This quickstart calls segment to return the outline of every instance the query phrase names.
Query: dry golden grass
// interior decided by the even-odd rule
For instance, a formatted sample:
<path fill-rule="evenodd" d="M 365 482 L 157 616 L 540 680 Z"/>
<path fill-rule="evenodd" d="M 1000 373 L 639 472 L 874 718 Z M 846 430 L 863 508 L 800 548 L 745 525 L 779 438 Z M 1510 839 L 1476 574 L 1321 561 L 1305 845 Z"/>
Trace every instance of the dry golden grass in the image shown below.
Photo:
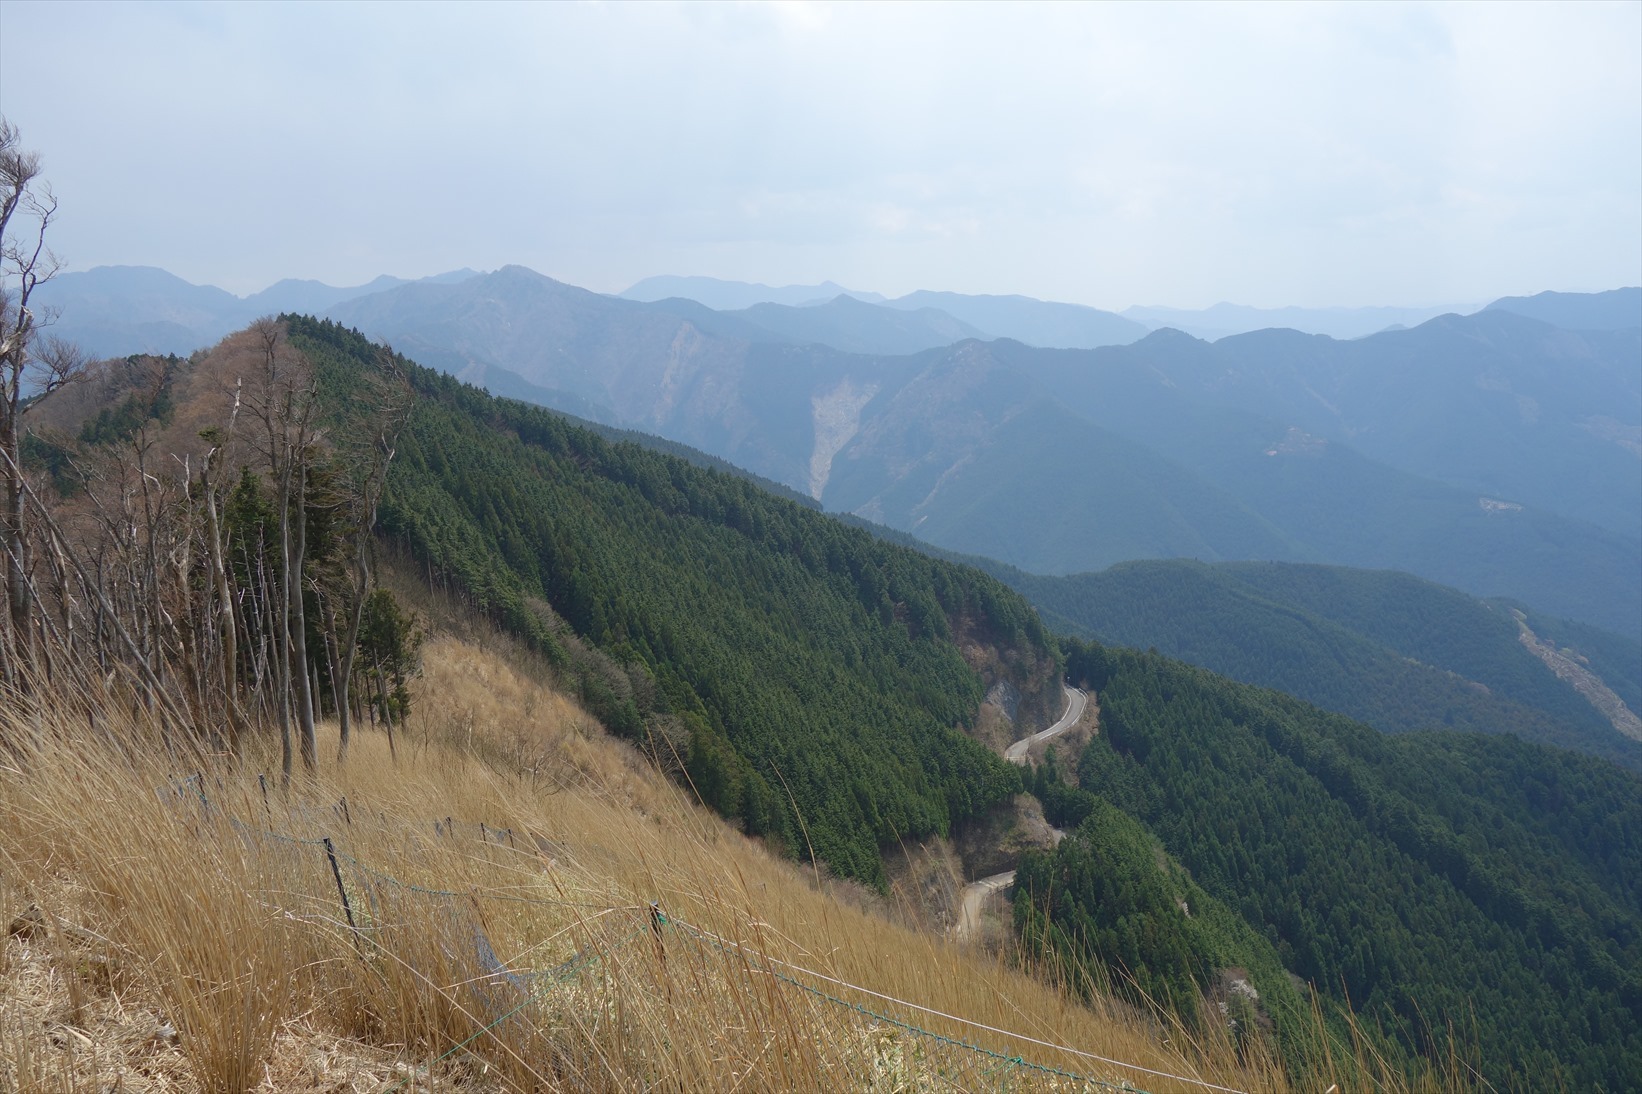
<path fill-rule="evenodd" d="M 430 642 L 412 716 L 391 759 L 384 735 L 361 729 L 345 767 L 330 764 L 285 790 L 258 780 L 270 757 L 166 756 L 153 726 L 108 712 L 96 739 L 52 705 L 38 719 L 0 712 L 0 733 L 12 746 L 0 779 L 0 921 L 20 924 L 0 955 L 0 1089 L 125 1090 L 789 1090 L 1098 1089 L 1059 1072 L 1150 1090 L 1191 1087 L 1083 1053 L 1240 1089 L 1280 1089 L 1283 1080 L 1270 1060 L 1240 1060 L 1227 1043 L 1201 1045 L 1117 1004 L 1082 1005 L 994 957 L 907 929 L 818 888 L 815 877 L 728 828 L 517 663 L 448 637 Z M 330 839 L 350 904 L 345 911 L 323 842 Z M 985 1046 L 988 1056 L 939 1038 Z"/>

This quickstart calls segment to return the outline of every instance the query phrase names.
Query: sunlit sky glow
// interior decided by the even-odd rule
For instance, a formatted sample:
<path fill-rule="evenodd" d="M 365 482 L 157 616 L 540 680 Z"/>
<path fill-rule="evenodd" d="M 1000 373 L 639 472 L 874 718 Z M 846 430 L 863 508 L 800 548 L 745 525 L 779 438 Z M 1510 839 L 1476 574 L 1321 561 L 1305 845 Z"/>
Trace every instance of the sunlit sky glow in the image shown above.
<path fill-rule="evenodd" d="M 353 285 L 385 272 L 406 276 L 516 263 L 603 292 L 664 272 L 784 284 L 832 281 L 895 295 L 919 288 L 1029 295 L 1091 304 L 1422 305 L 1642 283 L 1642 3 L 1281 5 L 597 4 L 96 4 L 0 0 L 0 109 L 41 155 L 63 209 L 51 242 L 74 270 L 104 264 L 148 264 L 244 294 L 289 276 Z"/>

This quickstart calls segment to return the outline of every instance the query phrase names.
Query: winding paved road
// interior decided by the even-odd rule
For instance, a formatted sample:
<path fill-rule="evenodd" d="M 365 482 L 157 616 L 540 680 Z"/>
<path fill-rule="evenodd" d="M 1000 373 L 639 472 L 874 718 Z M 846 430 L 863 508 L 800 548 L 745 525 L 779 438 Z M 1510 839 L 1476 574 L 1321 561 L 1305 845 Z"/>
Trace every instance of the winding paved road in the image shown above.
<path fill-rule="evenodd" d="M 954 936 L 961 939 L 969 937 L 979 925 L 981 909 L 987 897 L 1013 884 L 1016 872 L 1012 870 L 983 878 L 964 887 L 958 919 L 954 927 Z"/>
<path fill-rule="evenodd" d="M 1081 718 L 1085 709 L 1087 700 L 1084 692 L 1063 684 L 1063 689 L 1067 699 L 1066 711 L 1056 723 L 1042 731 L 1009 745 L 1005 751 L 1005 757 L 1013 763 L 1024 765 L 1030 748 L 1033 744 L 1050 739 L 1067 730 Z"/>
<path fill-rule="evenodd" d="M 1011 870 L 979 879 L 963 888 L 958 918 L 953 928 L 953 937 L 960 939 L 969 937 L 979 924 L 981 910 L 986 899 L 993 894 L 1009 887 L 1014 883 L 1016 872 Z M 1005 757 L 1014 764 L 1025 765 L 1030 747 L 1036 743 L 1050 739 L 1064 732 L 1080 720 L 1086 707 L 1087 698 L 1084 692 L 1063 684 L 1063 689 L 1067 699 L 1067 707 L 1061 718 L 1047 729 L 1009 745 L 1005 751 Z"/>

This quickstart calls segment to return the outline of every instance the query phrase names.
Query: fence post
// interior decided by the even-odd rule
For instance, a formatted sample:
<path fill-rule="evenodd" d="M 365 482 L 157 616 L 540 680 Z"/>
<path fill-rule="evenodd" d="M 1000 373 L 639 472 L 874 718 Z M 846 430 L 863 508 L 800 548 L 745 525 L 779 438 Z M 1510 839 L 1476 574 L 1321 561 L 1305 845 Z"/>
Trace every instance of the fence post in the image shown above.
<path fill-rule="evenodd" d="M 361 951 L 357 928 L 346 891 L 331 837 L 322 837 L 322 842 L 337 886 L 347 922 L 351 932 L 356 951 Z"/>
<path fill-rule="evenodd" d="M 665 963 L 665 951 L 663 939 L 663 929 L 664 917 L 659 907 L 659 902 L 651 901 L 649 907 L 649 916 L 654 945 L 658 955 Z"/>

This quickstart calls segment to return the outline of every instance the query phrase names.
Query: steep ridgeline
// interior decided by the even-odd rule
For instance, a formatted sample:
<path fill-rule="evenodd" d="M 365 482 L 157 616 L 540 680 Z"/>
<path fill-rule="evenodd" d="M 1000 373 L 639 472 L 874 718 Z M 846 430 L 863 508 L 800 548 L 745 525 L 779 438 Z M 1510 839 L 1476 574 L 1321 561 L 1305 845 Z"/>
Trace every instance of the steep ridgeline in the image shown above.
<path fill-rule="evenodd" d="M 1100 572 L 1059 578 L 1030 575 L 992 564 L 986 568 L 1031 599 L 1056 629 L 1113 644 L 1155 650 L 1241 681 L 1280 690 L 1389 732 L 1444 728 L 1502 733 L 1598 755 L 1642 773 L 1642 743 L 1623 735 L 1601 712 L 1524 647 L 1517 622 L 1504 610 L 1451 589 L 1396 572 L 1276 563 L 1201 563 L 1177 560 L 1125 563 Z M 1623 702 L 1637 700 L 1642 651 L 1634 641 L 1575 624 L 1547 622 L 1534 615 L 1529 625 L 1589 664 Z"/>
<path fill-rule="evenodd" d="M 1078 760 L 1079 794 L 1105 803 L 1085 808 L 1078 848 L 1021 866 L 1020 921 L 1029 928 L 1063 896 L 1040 888 L 1060 876 L 1097 895 L 1101 886 L 1077 873 L 1088 862 L 1135 862 L 1135 836 L 1109 806 L 1142 823 L 1205 893 L 1234 910 L 1276 948 L 1281 963 L 1409 1052 L 1441 1061 L 1452 1049 L 1497 1088 L 1630 1089 L 1642 1066 L 1642 781 L 1610 763 L 1501 736 L 1444 732 L 1387 735 L 1278 693 L 1238 684 L 1168 658 L 1072 641 L 1067 664 L 1072 682 L 1097 689 L 1102 730 Z M 1161 897 L 1139 890 L 1080 903 L 1087 939 L 1159 979 L 1204 966 L 1205 948 L 1181 925 L 1123 924 L 1123 908 L 1159 905 Z M 1075 961 L 1081 953 L 1050 935 L 1047 941 Z"/>
<path fill-rule="evenodd" d="M 1504 596 L 1642 640 L 1642 335 L 1634 330 L 1572 332 L 1499 309 L 1346 342 L 1272 329 L 1208 343 L 1165 329 L 1127 345 L 1081 350 L 1043 349 L 1006 339 L 968 340 L 897 357 L 847 353 L 816 338 L 852 348 L 931 345 L 962 328 L 901 328 L 919 316 L 844 298 L 823 307 L 717 312 L 686 299 L 648 303 L 601 296 L 513 267 L 454 285 L 407 285 L 339 306 L 330 315 L 427 363 L 493 390 L 689 444 L 846 512 L 902 530 L 943 548 L 995 558 L 1035 573 L 1081 573 L 1133 558 L 1270 559 L 1404 570 L 1480 596 Z M 992 335 L 1004 333 L 939 299 L 927 302 Z"/>
<path fill-rule="evenodd" d="M 1642 328 L 1642 287 L 1634 286 L 1595 293 L 1565 293 L 1549 291 L 1526 297 L 1505 297 L 1491 303 L 1488 309 L 1509 311 L 1548 323 L 1567 330 L 1590 330 L 1615 331 Z"/>
<path fill-rule="evenodd" d="M 940 832 L 1020 790 L 1017 770 L 965 735 L 989 686 L 1004 679 L 1046 711 L 1059 700 L 1057 659 L 1034 612 L 1019 596 L 985 575 L 893 546 L 736 478 L 629 444 L 613 444 L 549 411 L 504 400 L 406 362 L 420 399 L 402 440 L 381 508 L 381 528 L 430 573 L 548 654 L 604 723 L 681 768 L 703 800 L 796 855 L 814 854 L 842 875 L 881 883 L 880 846 Z M 290 340 L 313 357 L 335 398 L 346 397 L 350 374 L 377 351 L 360 336 L 330 324 L 293 318 Z"/>

